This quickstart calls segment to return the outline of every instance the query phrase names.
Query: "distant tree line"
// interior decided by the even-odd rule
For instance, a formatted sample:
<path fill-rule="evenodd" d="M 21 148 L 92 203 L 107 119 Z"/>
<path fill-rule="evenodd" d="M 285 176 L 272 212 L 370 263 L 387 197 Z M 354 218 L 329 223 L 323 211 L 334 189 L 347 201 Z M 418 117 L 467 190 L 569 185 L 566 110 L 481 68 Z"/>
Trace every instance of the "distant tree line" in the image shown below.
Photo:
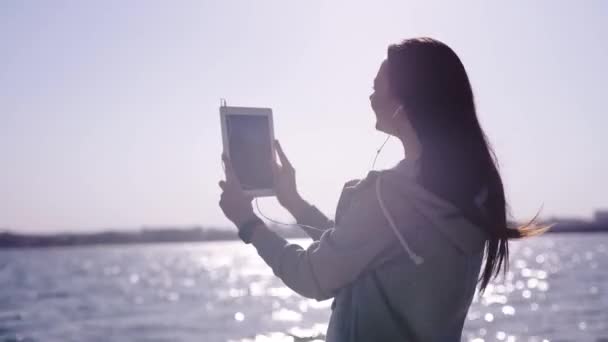
<path fill-rule="evenodd" d="M 0 248 L 16 248 L 39 247 L 66 246 L 110 244 L 164 243 L 171 242 L 199 242 L 233 240 L 238 238 L 236 229 L 218 228 L 204 228 L 199 226 L 186 228 L 171 227 L 163 228 L 143 228 L 138 231 L 106 231 L 91 233 L 67 233 L 45 234 L 21 234 L 0 230 Z M 554 224 L 548 232 L 553 233 L 572 233 L 608 232 L 608 219 L 598 215 L 595 221 L 587 221 L 575 219 L 550 219 L 543 222 Z M 305 233 L 295 225 L 289 226 L 268 225 L 274 230 L 286 238 L 299 238 L 306 237 Z"/>
<path fill-rule="evenodd" d="M 236 229 L 208 228 L 199 227 L 185 228 L 144 228 L 138 231 L 106 231 L 90 233 L 66 233 L 44 234 L 22 234 L 5 231 L 0 232 L 0 248 L 16 248 L 39 247 L 90 245 L 109 244 L 165 243 L 170 242 L 195 242 L 216 241 L 233 240 L 238 238 Z M 306 236 L 301 230 L 295 227 L 287 227 L 271 226 L 271 228 L 286 238 L 297 238 Z"/>

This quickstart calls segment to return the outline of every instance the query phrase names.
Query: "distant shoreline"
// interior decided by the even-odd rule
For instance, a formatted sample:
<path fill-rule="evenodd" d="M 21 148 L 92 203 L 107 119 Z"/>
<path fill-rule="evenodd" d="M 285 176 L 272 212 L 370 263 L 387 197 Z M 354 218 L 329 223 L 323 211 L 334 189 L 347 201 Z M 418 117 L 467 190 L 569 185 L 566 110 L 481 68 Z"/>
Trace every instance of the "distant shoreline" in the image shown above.
<path fill-rule="evenodd" d="M 174 243 L 193 243 L 227 241 L 239 240 L 235 229 L 204 228 L 200 227 L 184 228 L 175 227 L 155 229 L 145 228 L 138 231 L 108 231 L 89 233 L 26 234 L 15 233 L 8 231 L 0 231 L 0 249 L 10 249 L 81 246 L 116 245 Z M 608 233 L 608 223 L 577 221 L 556 222 L 547 233 Z M 270 227 L 286 238 L 302 238 L 307 236 L 303 231 L 295 227 L 286 228 L 277 226 Z"/>
<path fill-rule="evenodd" d="M 181 228 L 171 228 L 153 229 L 147 228 L 136 231 L 107 231 L 87 233 L 23 234 L 6 231 L 0 231 L 0 249 L 36 248 L 53 247 L 80 246 L 111 245 L 146 244 L 161 243 L 177 243 L 229 241 L 238 240 L 236 229 L 202 228 L 203 227 Z M 271 228 L 286 238 L 293 238 L 306 237 L 305 233 L 296 228 L 286 228 L 271 226 Z"/>

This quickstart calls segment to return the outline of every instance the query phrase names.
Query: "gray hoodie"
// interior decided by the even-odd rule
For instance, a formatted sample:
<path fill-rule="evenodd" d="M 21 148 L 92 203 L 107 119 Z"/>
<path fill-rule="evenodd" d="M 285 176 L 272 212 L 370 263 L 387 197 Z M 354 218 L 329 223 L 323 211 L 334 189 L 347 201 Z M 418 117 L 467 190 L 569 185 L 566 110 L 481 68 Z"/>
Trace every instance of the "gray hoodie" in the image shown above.
<path fill-rule="evenodd" d="M 414 181 L 419 168 L 417 163 L 404 159 L 391 169 L 370 172 L 364 180 L 346 182 L 337 207 L 335 224 L 313 206 L 296 218 L 299 224 L 317 227 L 324 231 L 303 227 L 315 241 L 306 249 L 290 243 L 265 227 L 258 227 L 253 234 L 252 242 L 259 254 L 285 284 L 302 296 L 319 300 L 334 298 L 326 342 L 348 341 L 460 341 L 464 321 L 474 294 L 482 262 L 487 233 L 466 219 L 455 206 L 429 192 Z"/>

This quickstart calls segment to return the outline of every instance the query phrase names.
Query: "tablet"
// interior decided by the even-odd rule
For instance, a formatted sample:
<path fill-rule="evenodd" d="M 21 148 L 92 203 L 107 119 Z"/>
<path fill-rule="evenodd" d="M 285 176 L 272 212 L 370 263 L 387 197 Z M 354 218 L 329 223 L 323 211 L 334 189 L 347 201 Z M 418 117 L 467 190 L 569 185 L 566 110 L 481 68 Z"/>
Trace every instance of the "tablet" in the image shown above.
<path fill-rule="evenodd" d="M 273 165 L 275 161 L 274 140 L 272 110 L 268 108 L 234 107 L 230 106 L 220 106 L 220 114 L 224 151 L 230 159 L 234 170 L 246 194 L 256 197 L 275 195 L 274 189 Z"/>

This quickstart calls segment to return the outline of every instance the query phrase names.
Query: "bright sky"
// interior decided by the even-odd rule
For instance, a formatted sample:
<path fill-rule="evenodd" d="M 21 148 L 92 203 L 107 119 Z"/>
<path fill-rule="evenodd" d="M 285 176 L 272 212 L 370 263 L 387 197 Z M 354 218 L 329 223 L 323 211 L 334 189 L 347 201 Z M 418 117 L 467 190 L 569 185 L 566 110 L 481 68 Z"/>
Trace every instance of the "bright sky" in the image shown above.
<path fill-rule="evenodd" d="M 297 170 L 299 188 L 306 199 L 332 216 L 343 182 L 364 176 L 384 136 L 374 130 L 374 118 L 368 99 L 373 79 L 389 43 L 416 36 L 430 36 L 446 42 L 459 54 L 469 73 L 476 97 L 480 119 L 497 152 L 512 212 L 517 219 L 529 219 L 543 203 L 543 216 L 591 217 L 595 209 L 608 207 L 608 161 L 606 157 L 608 118 L 605 108 L 608 73 L 608 1 L 566 1 L 464 2 L 354 1 L 14 1 L 0 1 L 0 226 L 16 231 L 73 231 L 167 225 L 229 225 L 218 206 L 221 142 L 218 108 L 222 96 L 232 105 L 273 107 L 275 118 L 275 133 Z M 390 167 L 404 156 L 398 141 L 392 139 L 382 153 L 376 168 Z M 259 201 L 264 214 L 286 222 L 292 218 L 271 198 Z"/>

